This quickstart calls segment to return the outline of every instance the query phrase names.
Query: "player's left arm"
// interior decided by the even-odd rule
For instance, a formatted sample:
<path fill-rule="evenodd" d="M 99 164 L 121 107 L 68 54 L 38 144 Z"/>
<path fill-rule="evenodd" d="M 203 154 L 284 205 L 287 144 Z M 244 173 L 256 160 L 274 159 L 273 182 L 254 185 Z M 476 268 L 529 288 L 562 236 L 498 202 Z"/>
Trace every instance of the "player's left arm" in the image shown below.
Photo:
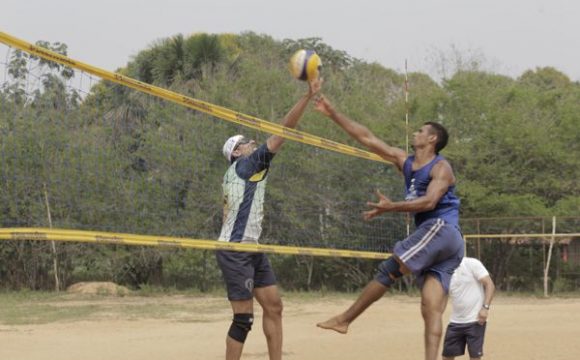
<path fill-rule="evenodd" d="M 378 203 L 369 202 L 367 203 L 372 209 L 362 214 L 368 220 L 384 212 L 411 212 L 415 213 L 433 210 L 437 205 L 441 198 L 455 182 L 455 177 L 452 169 L 450 165 L 447 161 L 439 161 L 433 168 L 431 172 L 431 181 L 428 186 L 425 195 L 419 197 L 415 199 L 408 201 L 393 202 L 377 190 L 377 195 L 379 199 Z"/>
<path fill-rule="evenodd" d="M 489 313 L 489 307 L 493 298 L 495 291 L 495 286 L 490 276 L 488 275 L 478 280 L 482 285 L 484 289 L 484 304 L 485 306 L 481 308 L 478 314 L 478 322 L 483 325 L 487 320 Z"/>

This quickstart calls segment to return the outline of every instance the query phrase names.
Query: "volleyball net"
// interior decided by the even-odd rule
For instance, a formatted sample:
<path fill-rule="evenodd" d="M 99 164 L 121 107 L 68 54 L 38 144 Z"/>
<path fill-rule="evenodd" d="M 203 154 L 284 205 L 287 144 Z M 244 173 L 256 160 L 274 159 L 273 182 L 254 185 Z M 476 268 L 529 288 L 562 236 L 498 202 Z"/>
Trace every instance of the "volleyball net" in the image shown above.
<path fill-rule="evenodd" d="M 387 257 L 392 245 L 406 235 L 406 219 L 402 216 L 383 217 L 371 222 L 362 221 L 361 214 L 375 189 L 398 194 L 403 183 L 394 168 L 374 154 L 315 134 L 328 134 L 345 138 L 338 128 L 308 108 L 297 130 L 281 127 L 278 122 L 306 90 L 306 84 L 292 79 L 286 68 L 287 54 L 294 50 L 253 57 L 243 51 L 245 44 L 238 44 L 219 62 L 202 64 L 197 70 L 187 70 L 169 75 L 166 81 L 148 79 L 139 55 L 117 74 L 66 57 L 66 45 L 43 42 L 34 45 L 0 32 L 0 41 L 5 44 L 0 62 L 0 129 L 3 139 L 0 149 L 1 239 L 17 239 L 101 242 L 148 245 L 173 244 L 177 246 L 204 249 L 228 248 L 242 250 L 332 256 L 378 258 Z M 207 244 L 219 235 L 222 218 L 221 183 L 228 165 L 221 152 L 222 145 L 229 136 L 240 133 L 263 142 L 271 133 L 288 139 L 272 162 L 264 206 L 265 216 L 260 246 Z M 335 77 L 326 82 L 331 87 L 343 86 L 347 80 Z M 403 100 L 399 90 L 391 86 L 390 97 Z M 403 140 L 404 128 L 396 124 L 395 136 Z M 221 37 L 216 47 L 227 48 L 228 37 Z M 144 52 L 164 51 L 163 43 Z M 132 78 L 129 74 L 138 76 L 150 83 Z M 162 65 L 150 70 L 157 75 Z"/>
<path fill-rule="evenodd" d="M 137 54 L 126 66 L 114 73 L 68 58 L 66 45 L 41 41 L 33 45 L 0 32 L 0 82 L 0 241 L 0 253 L 3 260 L 0 273 L 13 287 L 48 288 L 52 285 L 47 273 L 55 273 L 56 282 L 84 279 L 113 279 L 138 286 L 170 267 L 164 283 L 197 284 L 200 289 L 211 288 L 218 273 L 206 259 L 206 250 L 252 251 L 303 256 L 284 257 L 276 269 L 289 287 L 306 288 L 333 278 L 336 290 L 365 284 L 374 264 L 357 259 L 382 259 L 388 257 L 396 241 L 405 238 L 412 225 L 405 215 L 382 216 L 365 223 L 360 215 L 377 188 L 397 201 L 403 192 L 403 180 L 392 165 L 357 147 L 340 128 L 308 108 L 296 131 L 279 126 L 279 121 L 306 91 L 306 84 L 290 78 L 286 59 L 303 43 L 276 42 L 266 37 L 253 35 L 201 35 L 168 38 Z M 476 256 L 491 267 L 498 284 L 510 289 L 536 289 L 540 273 L 546 285 L 551 275 L 556 286 L 578 289 L 576 268 L 580 262 L 578 218 L 501 218 L 461 219 L 468 256 Z M 229 165 L 221 153 L 224 141 L 235 133 L 264 142 L 272 133 L 288 140 L 272 161 L 264 205 L 263 230 L 259 246 L 217 242 L 222 223 L 222 180 Z M 316 49 L 324 61 L 324 92 L 388 143 L 404 148 L 407 128 L 403 121 L 407 107 L 402 89 L 405 78 L 389 70 L 367 64 L 359 66 L 343 54 L 324 47 Z M 333 263 L 317 259 L 315 268 L 314 257 L 334 257 Z M 200 249 L 183 255 L 181 249 Z"/>

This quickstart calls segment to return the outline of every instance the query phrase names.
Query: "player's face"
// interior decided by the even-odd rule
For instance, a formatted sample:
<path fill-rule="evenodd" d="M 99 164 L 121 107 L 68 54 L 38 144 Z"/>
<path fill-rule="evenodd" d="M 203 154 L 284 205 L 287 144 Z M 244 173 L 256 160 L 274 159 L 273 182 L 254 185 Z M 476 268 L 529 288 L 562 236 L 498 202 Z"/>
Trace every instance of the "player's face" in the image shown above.
<path fill-rule="evenodd" d="M 428 139 L 429 135 L 431 135 L 429 130 L 429 125 L 423 125 L 422 127 L 413 133 L 413 146 L 416 148 L 422 147 L 428 144 Z"/>
<path fill-rule="evenodd" d="M 248 156 L 252 153 L 258 148 L 257 143 L 253 140 L 245 138 L 241 139 L 236 146 L 235 150 L 239 150 L 241 154 L 241 156 Z"/>

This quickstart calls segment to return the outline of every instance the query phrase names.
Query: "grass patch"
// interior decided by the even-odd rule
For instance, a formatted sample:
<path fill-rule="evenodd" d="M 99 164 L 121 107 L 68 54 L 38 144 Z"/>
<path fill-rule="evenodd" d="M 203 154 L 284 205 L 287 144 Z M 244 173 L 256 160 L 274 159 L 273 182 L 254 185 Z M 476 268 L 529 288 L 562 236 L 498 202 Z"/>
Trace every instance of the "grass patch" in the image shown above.
<path fill-rule="evenodd" d="M 20 292 L 0 293 L 0 301 L 3 305 L 0 308 L 0 323 L 8 325 L 43 324 L 58 321 L 64 321 L 75 320 L 88 317 L 92 314 L 98 311 L 98 306 L 92 304 L 70 307 L 61 305 L 68 300 L 61 295 L 56 293 L 24 291 Z"/>
<path fill-rule="evenodd" d="M 178 322 L 210 322 L 231 317 L 230 307 L 223 291 L 208 294 L 195 291 L 180 291 L 175 289 L 148 288 L 120 296 L 100 294 L 93 295 L 47 292 L 24 291 L 16 292 L 0 292 L 0 324 L 12 326 L 61 322 L 113 320 L 124 320 L 159 319 Z M 324 291 L 306 292 L 286 291 L 282 289 L 281 294 L 290 311 L 293 303 L 306 307 L 309 303 L 324 302 L 329 303 L 347 301 L 353 301 L 359 296 L 360 292 L 345 293 Z M 537 299 L 544 300 L 544 298 L 535 293 L 514 294 L 499 292 L 496 300 L 513 301 Z M 416 293 L 404 293 L 393 291 L 384 296 L 402 300 L 410 298 L 418 299 L 420 295 Z M 567 299 L 578 299 L 578 292 L 552 295 L 548 300 Z"/>
<path fill-rule="evenodd" d="M 148 290 L 143 293 L 135 292 L 130 295 L 117 296 L 101 294 L 93 295 L 25 291 L 15 292 L 0 292 L 0 324 L 11 325 L 44 324 L 58 322 L 66 322 L 86 320 L 108 320 L 113 319 L 126 320 L 149 319 L 166 319 L 183 322 L 200 322 L 213 321 L 212 316 L 229 307 L 225 299 L 218 297 L 190 293 L 166 292 L 157 292 Z"/>

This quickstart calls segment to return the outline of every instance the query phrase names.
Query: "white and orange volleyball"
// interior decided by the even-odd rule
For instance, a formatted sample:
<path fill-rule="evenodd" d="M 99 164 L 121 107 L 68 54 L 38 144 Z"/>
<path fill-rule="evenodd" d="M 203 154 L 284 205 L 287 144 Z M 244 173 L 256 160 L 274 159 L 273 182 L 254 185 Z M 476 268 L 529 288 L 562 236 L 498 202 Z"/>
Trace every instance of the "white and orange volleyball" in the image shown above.
<path fill-rule="evenodd" d="M 307 81 L 318 78 L 320 75 L 320 71 L 322 63 L 320 58 L 316 52 L 312 50 L 301 49 L 295 52 L 290 59 L 289 66 L 290 71 L 293 77 L 300 80 Z"/>

